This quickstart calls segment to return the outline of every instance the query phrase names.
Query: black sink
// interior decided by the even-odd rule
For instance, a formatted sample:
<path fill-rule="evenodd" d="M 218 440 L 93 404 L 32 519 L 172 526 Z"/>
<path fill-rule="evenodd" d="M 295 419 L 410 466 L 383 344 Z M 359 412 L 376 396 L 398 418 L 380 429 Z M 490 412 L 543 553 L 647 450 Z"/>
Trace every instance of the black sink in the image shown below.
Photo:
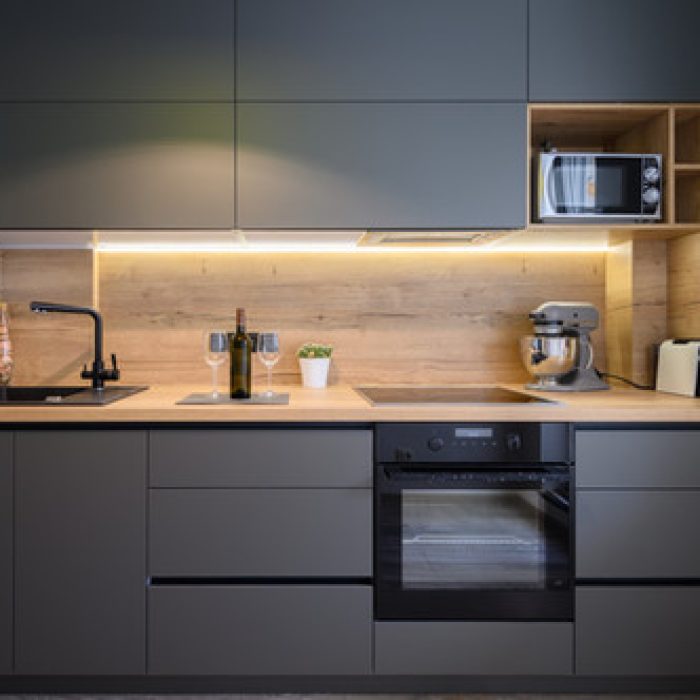
<path fill-rule="evenodd" d="M 94 390 L 88 387 L 43 387 L 39 386 L 25 387 L 0 387 L 0 406 L 6 405 L 21 406 L 95 406 L 106 405 L 127 397 L 146 389 L 146 386 L 124 386 L 108 387 L 101 390 Z"/>

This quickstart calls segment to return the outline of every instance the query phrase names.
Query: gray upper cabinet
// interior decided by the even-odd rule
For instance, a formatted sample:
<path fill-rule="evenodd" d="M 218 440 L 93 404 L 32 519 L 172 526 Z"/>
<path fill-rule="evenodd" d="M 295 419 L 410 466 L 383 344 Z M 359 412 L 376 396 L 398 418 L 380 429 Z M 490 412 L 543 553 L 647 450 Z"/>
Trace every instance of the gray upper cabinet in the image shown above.
<path fill-rule="evenodd" d="M 244 100 L 483 100 L 503 100 L 524 101 L 526 97 L 526 67 L 527 3 L 523 0 L 328 0 L 239 0 L 237 11 L 237 98 Z"/>
<path fill-rule="evenodd" d="M 110 430 L 63 430 L 18 432 L 15 437 L 16 481 L 16 558 L 15 669 L 18 674 L 31 675 L 141 674 L 145 672 L 146 522 L 146 432 Z"/>
<path fill-rule="evenodd" d="M 524 104 L 391 104 L 361 103 L 246 104 L 237 107 L 237 225 L 242 228 L 361 229 L 520 228 L 526 224 L 526 108 Z"/>
<path fill-rule="evenodd" d="M 0 24 L 0 100 L 233 100 L 234 0 L 59 0 L 3 0 Z"/>
<path fill-rule="evenodd" d="M 10 674 L 12 670 L 13 644 L 13 530 L 13 476 L 12 453 L 12 433 L 5 431 L 0 433 L 0 676 Z"/>
<path fill-rule="evenodd" d="M 564 0 L 530 0 L 529 73 L 529 101 L 700 101 L 700 73 L 697 69 L 697 32 L 700 25 L 700 3 L 695 0 Z"/>
<path fill-rule="evenodd" d="M 0 104 L 0 228 L 29 229 L 217 229 L 231 229 L 233 224 L 233 104 Z"/>

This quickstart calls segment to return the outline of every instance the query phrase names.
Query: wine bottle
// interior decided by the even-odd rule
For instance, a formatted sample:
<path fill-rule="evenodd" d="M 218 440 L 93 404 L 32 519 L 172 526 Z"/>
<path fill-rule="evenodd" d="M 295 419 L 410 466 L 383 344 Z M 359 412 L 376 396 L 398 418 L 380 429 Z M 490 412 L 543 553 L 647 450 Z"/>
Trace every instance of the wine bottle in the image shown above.
<path fill-rule="evenodd" d="M 251 362 L 252 342 L 246 331 L 246 321 L 245 310 L 241 308 L 236 308 L 236 332 L 230 339 L 230 396 L 234 399 L 250 398 L 252 381 L 251 374 Z"/>

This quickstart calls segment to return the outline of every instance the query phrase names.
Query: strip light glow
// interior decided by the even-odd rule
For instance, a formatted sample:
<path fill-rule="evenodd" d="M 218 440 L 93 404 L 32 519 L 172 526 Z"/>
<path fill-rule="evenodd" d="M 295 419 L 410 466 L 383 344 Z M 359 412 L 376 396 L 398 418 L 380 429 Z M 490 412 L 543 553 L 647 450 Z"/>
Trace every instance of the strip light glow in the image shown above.
<path fill-rule="evenodd" d="M 195 244 L 173 243 L 129 243 L 101 242 L 94 247 L 97 252 L 112 253 L 230 253 L 234 254 L 257 253 L 317 253 L 370 254 L 458 253 L 481 254 L 514 253 L 585 253 L 606 252 L 610 249 L 607 244 L 547 245 L 503 245 L 495 247 L 479 246 L 360 246 L 325 244 L 302 244 L 250 245 L 211 243 L 204 242 Z"/>

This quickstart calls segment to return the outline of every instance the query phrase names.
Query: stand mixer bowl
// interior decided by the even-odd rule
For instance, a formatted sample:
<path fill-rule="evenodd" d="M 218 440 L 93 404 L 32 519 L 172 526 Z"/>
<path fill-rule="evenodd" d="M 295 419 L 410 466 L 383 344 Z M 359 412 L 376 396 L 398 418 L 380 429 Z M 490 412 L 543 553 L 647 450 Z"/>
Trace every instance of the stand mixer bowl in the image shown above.
<path fill-rule="evenodd" d="M 554 336 L 528 335 L 521 338 L 521 357 L 524 365 L 529 372 L 538 379 L 538 386 L 543 388 L 549 385 L 555 385 L 557 378 L 565 375 L 572 371 L 576 366 L 578 350 L 578 341 L 576 337 L 558 335 Z"/>

